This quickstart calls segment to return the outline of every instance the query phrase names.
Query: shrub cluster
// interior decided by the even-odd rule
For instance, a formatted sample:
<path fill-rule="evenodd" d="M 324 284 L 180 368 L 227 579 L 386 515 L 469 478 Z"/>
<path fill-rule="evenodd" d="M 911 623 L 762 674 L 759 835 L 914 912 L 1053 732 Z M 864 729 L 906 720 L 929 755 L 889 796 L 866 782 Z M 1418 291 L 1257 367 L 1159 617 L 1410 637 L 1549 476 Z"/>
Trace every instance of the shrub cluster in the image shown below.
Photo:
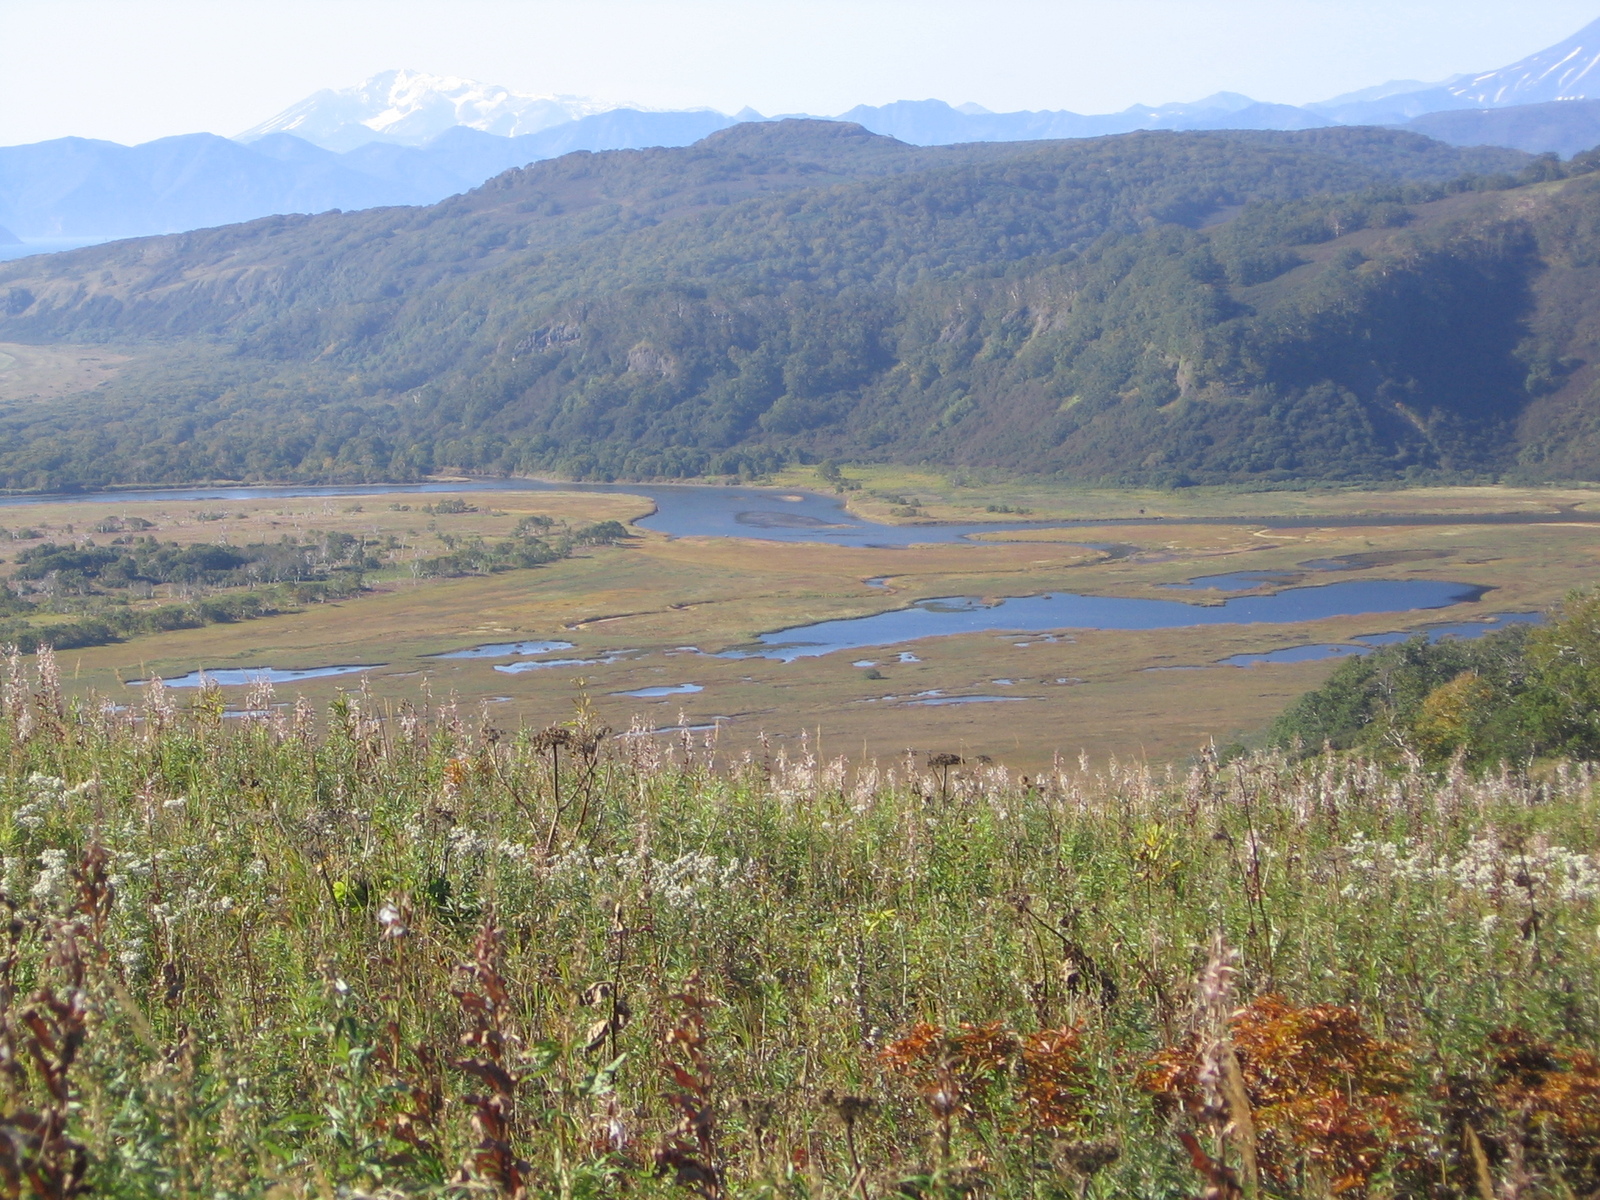
<path fill-rule="evenodd" d="M 1458 757 L 1476 767 L 1555 756 L 1591 760 L 1600 759 L 1600 592 L 1574 593 L 1552 624 L 1539 628 L 1517 625 L 1472 641 L 1445 640 L 1433 643 L 1423 636 L 1341 663 L 1325 685 L 1303 696 L 1278 719 L 1270 734 L 1274 744 L 1301 752 L 1355 748 L 1385 758 L 1411 753 L 1434 766 Z"/>

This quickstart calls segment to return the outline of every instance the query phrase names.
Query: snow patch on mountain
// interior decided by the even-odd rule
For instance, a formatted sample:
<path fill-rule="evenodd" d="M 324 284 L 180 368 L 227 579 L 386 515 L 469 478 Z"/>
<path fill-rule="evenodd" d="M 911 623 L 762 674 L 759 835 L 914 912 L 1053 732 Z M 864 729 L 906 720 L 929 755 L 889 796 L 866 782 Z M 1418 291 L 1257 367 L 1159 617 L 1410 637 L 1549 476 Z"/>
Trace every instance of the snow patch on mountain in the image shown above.
<path fill-rule="evenodd" d="M 635 105 L 626 105 L 570 95 L 518 93 L 503 87 L 455 77 L 408 70 L 396 70 L 380 73 L 351 88 L 322 90 L 239 135 L 236 140 L 250 143 L 276 133 L 287 133 L 328 150 L 343 152 L 373 141 L 412 146 L 421 146 L 448 129 L 459 126 L 505 137 L 524 136 L 589 116 Z"/>
<path fill-rule="evenodd" d="M 1506 67 L 1457 82 L 1446 88 L 1451 94 L 1475 106 L 1496 108 L 1577 99 L 1600 98 L 1600 21 L 1596 21 L 1566 40 Z"/>

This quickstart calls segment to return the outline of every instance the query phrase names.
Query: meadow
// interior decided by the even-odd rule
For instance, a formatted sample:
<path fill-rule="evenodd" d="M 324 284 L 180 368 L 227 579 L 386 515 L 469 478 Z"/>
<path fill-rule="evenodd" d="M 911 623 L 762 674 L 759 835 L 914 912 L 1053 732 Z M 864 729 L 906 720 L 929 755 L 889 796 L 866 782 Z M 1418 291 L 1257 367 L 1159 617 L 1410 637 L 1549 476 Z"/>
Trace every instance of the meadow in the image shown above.
<path fill-rule="evenodd" d="M 1247 741 L 1332 668 L 1321 661 L 1241 668 L 1215 665 L 1222 658 L 1502 612 L 1541 610 L 1595 577 L 1600 555 L 1591 524 L 1410 526 L 1409 513 L 1580 512 L 1600 503 L 1600 490 L 1492 488 L 1249 494 L 1202 488 L 1148 496 L 886 474 L 849 467 L 847 501 L 876 517 L 874 491 L 918 498 L 922 517 L 882 516 L 889 521 L 1013 519 L 1009 540 L 882 549 L 705 537 L 669 538 L 636 525 L 620 544 L 592 546 L 533 569 L 443 577 L 413 573 L 417 565 L 474 542 L 493 544 L 531 517 L 573 525 L 646 516 L 647 500 L 588 492 L 453 492 L 464 511 L 422 512 L 441 497 L 404 494 L 160 503 L 102 497 L 7 510 L 0 522 L 40 536 L 9 543 L 11 556 L 40 542 L 113 541 L 96 526 L 137 517 L 151 526 L 140 534 L 185 545 L 343 538 L 396 546 L 355 595 L 305 604 L 276 616 L 174 630 L 59 654 L 69 691 L 138 705 L 142 679 L 216 669 L 367 664 L 371 693 L 388 706 L 449 698 L 509 729 L 561 721 L 581 690 L 607 725 L 659 729 L 716 725 L 727 749 L 808 742 L 862 761 L 897 757 L 905 750 L 990 756 L 1029 773 L 1049 766 L 1054 755 L 1183 762 L 1208 741 Z M 1493 588 L 1481 602 L 1442 610 L 1291 625 L 938 637 L 864 656 L 848 652 L 789 662 L 715 655 L 796 623 L 885 612 L 931 596 L 1019 596 L 1051 591 L 1216 602 L 1216 594 L 1173 592 L 1165 586 L 1199 575 L 1240 570 L 1294 570 L 1299 562 L 1364 554 L 1376 565 L 1338 578 L 1448 579 Z M 533 639 L 569 642 L 573 649 L 549 657 L 575 664 L 508 675 L 505 660 L 434 658 L 474 645 Z M 1259 524 L 1119 524 L 1048 530 L 1027 521 L 1136 519 L 1146 517 L 1258 518 Z M 296 683 L 320 709 L 357 683 L 356 675 Z M 920 705 L 931 694 L 952 699 L 1003 694 L 1008 702 Z M 1274 527 L 1269 512 L 1318 518 L 1316 527 Z M 1343 525 L 1340 520 L 1388 511 L 1400 525 Z M 702 690 L 645 698 L 624 693 L 692 685 Z M 178 586 L 141 604 L 176 603 Z M 228 688 L 230 706 L 243 707 L 244 687 Z"/>
<path fill-rule="evenodd" d="M 588 707 L 543 730 L 507 730 L 450 704 L 384 713 L 369 692 L 349 691 L 323 713 L 254 688 L 245 717 L 227 720 L 221 693 L 149 690 L 136 710 L 66 700 L 50 654 L 9 663 L 0 692 L 0 812 L 6 916 L 0 944 L 0 1177 L 7 1195 L 155 1197 L 641 1196 L 731 1197 L 1578 1197 L 1600 1188 L 1597 793 L 1591 768 L 1552 764 L 1537 777 L 1381 767 L 1358 758 L 1198 760 L 1186 771 L 1059 764 L 1029 776 L 945 754 L 872 765 L 779 750 L 729 755 L 709 736 L 603 738 Z"/>

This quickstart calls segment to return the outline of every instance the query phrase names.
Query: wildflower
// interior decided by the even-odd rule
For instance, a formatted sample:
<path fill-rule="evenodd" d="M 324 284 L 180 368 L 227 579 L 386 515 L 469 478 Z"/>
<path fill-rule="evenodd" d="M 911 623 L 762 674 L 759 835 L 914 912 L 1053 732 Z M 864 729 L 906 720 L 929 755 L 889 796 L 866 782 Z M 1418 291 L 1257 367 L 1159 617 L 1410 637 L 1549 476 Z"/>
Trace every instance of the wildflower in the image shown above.
<path fill-rule="evenodd" d="M 45 905 L 52 906 L 66 899 L 71 881 L 71 874 L 67 851 L 59 849 L 46 849 L 39 854 L 40 873 L 30 889 L 30 896 Z"/>
<path fill-rule="evenodd" d="M 131 974 L 136 973 L 142 969 L 146 960 L 144 942 L 143 938 L 135 934 L 124 939 L 121 949 L 118 954 L 118 960 L 126 972 Z"/>
<path fill-rule="evenodd" d="M 407 936 L 410 931 L 404 923 L 400 910 L 392 903 L 385 902 L 379 909 L 377 913 L 377 919 L 381 929 L 380 937 L 398 939 Z"/>
<path fill-rule="evenodd" d="M 33 832 L 43 827 L 51 815 L 60 808 L 65 799 L 82 793 L 87 784 L 69 790 L 62 778 L 35 772 L 26 781 L 27 800 L 14 811 L 13 820 L 19 827 Z"/>

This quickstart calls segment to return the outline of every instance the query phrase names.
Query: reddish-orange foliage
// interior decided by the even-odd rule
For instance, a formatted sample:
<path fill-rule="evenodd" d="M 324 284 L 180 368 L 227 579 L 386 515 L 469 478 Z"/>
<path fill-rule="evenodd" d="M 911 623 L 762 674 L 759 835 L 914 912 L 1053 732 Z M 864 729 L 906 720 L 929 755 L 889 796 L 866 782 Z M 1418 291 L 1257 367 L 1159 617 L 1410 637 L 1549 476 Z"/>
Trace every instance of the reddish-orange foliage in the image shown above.
<path fill-rule="evenodd" d="M 965 1023 L 950 1031 L 926 1022 L 919 1022 L 904 1036 L 880 1052 L 880 1061 L 888 1068 L 912 1080 L 934 1113 L 944 1121 L 955 1115 L 971 1115 L 977 1103 L 1008 1064 L 1018 1048 L 1016 1037 L 999 1022 L 977 1025 Z"/>
<path fill-rule="evenodd" d="M 1069 1027 L 1037 1032 L 1024 1038 L 1020 1055 L 1020 1097 L 1029 1127 L 1039 1132 L 1058 1133 L 1078 1125 L 1084 1115 L 1088 1078 L 1087 1068 L 1083 1060 L 1083 1039 L 1079 1028 Z"/>
<path fill-rule="evenodd" d="M 1405 1046 L 1372 1036 L 1353 1009 L 1331 1005 L 1298 1007 L 1277 996 L 1264 996 L 1236 1014 L 1230 1022 L 1233 1049 L 1239 1061 L 1255 1127 L 1260 1168 L 1281 1185 L 1291 1185 L 1298 1165 L 1305 1164 L 1329 1180 L 1334 1193 L 1364 1190 L 1378 1169 L 1420 1136 L 1420 1128 L 1408 1112 L 1408 1055 Z M 1197 1118 L 1214 1121 L 1226 1115 L 1207 1110 L 1199 1076 L 1201 1067 L 1197 1038 L 1192 1036 L 1163 1052 L 1147 1066 L 1142 1082 L 1163 1104 L 1183 1107 Z"/>
<path fill-rule="evenodd" d="M 1589 1176 L 1600 1174 L 1600 1059 L 1588 1051 L 1560 1048 L 1519 1029 L 1501 1029 L 1490 1036 L 1495 1059 L 1492 1090 L 1495 1105 L 1507 1119 L 1522 1126 L 1525 1135 L 1536 1141 L 1545 1155 L 1559 1154 L 1570 1169 L 1576 1167 Z"/>

